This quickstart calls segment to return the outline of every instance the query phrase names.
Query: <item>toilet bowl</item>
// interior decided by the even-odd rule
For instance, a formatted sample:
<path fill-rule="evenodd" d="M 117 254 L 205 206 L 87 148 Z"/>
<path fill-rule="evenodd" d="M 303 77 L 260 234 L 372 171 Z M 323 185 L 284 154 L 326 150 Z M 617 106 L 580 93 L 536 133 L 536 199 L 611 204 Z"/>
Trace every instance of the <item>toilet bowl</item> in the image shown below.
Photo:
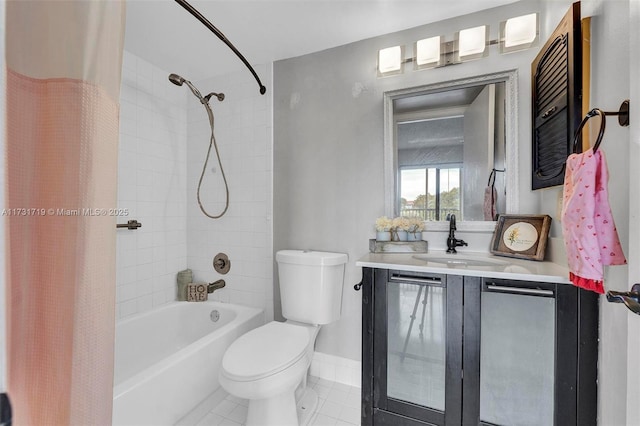
<path fill-rule="evenodd" d="M 220 385 L 234 396 L 249 400 L 249 408 L 246 425 L 276 425 L 281 426 L 305 424 L 316 409 L 317 397 L 311 388 L 306 388 L 306 375 L 312 359 L 315 338 L 320 327 L 291 322 L 279 322 L 273 321 L 244 334 L 231 345 L 224 355 L 220 375 Z M 302 397 L 296 398 L 296 392 L 303 393 Z"/>
<path fill-rule="evenodd" d="M 321 325 L 339 320 L 341 309 L 344 268 L 347 258 L 346 254 L 303 250 L 284 250 L 276 253 L 283 317 L 287 319 L 285 323 L 272 321 L 241 336 L 231 344 L 225 353 L 219 375 L 220 385 L 232 395 L 249 400 L 246 426 L 299 426 L 307 424 L 315 412 L 318 399 L 316 393 L 306 386 L 307 373 L 312 360 L 315 341 Z"/>

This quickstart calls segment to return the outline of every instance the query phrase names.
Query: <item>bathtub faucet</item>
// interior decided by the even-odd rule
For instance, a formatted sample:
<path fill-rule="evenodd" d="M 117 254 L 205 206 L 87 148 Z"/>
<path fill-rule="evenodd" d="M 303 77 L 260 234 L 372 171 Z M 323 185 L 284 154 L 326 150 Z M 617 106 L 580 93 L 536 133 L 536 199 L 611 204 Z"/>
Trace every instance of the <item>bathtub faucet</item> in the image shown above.
<path fill-rule="evenodd" d="M 207 287 L 207 291 L 208 293 L 212 293 L 216 290 L 218 290 L 224 287 L 225 287 L 226 283 L 223 279 L 220 279 L 212 283 L 209 283 Z"/>

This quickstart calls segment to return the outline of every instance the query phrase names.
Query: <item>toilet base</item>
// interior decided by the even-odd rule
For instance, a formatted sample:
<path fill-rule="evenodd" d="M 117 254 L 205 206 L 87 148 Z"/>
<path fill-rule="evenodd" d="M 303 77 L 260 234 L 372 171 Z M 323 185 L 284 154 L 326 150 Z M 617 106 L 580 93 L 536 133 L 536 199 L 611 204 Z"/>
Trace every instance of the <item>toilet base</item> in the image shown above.
<path fill-rule="evenodd" d="M 318 401 L 319 401 L 317 393 L 311 387 L 307 387 L 302 397 L 297 404 L 297 414 L 299 426 L 304 426 L 308 425 L 316 412 L 318 408 Z"/>
<path fill-rule="evenodd" d="M 297 405 L 293 393 L 286 392 L 282 394 L 269 398 L 257 400 L 250 400 L 247 417 L 246 426 L 305 426 L 309 424 L 317 410 L 319 401 L 317 393 L 312 388 L 307 388 Z"/>
<path fill-rule="evenodd" d="M 293 392 L 285 392 L 269 398 L 249 400 L 249 404 L 247 417 L 246 426 L 298 426 L 298 417 L 296 411 L 295 397 Z"/>

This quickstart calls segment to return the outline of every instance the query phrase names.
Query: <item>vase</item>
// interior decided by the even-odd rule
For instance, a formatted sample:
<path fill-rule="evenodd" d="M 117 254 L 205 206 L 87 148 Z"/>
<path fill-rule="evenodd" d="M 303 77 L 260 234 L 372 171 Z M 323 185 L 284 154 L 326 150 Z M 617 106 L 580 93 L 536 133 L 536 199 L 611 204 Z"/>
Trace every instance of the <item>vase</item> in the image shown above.
<path fill-rule="evenodd" d="M 391 232 L 389 231 L 377 231 L 376 234 L 376 240 L 379 241 L 390 241 L 391 239 Z"/>
<path fill-rule="evenodd" d="M 392 241 L 407 241 L 408 236 L 407 235 L 407 231 L 403 230 L 395 230 L 397 231 L 392 231 Z"/>
<path fill-rule="evenodd" d="M 416 231 L 414 232 L 408 232 L 407 242 L 408 241 L 421 241 L 422 239 L 422 231 Z"/>

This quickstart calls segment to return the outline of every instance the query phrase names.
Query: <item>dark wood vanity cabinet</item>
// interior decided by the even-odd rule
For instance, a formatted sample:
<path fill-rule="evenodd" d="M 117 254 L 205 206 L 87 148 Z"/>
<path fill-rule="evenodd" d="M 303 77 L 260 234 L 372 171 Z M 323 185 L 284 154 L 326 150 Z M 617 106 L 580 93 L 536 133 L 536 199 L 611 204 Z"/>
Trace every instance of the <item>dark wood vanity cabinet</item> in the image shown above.
<path fill-rule="evenodd" d="M 595 425 L 597 401 L 597 362 L 598 298 L 595 293 L 587 292 L 570 285 L 369 268 L 363 269 L 362 330 L 362 426 L 385 425 L 401 426 L 426 425 Z"/>

